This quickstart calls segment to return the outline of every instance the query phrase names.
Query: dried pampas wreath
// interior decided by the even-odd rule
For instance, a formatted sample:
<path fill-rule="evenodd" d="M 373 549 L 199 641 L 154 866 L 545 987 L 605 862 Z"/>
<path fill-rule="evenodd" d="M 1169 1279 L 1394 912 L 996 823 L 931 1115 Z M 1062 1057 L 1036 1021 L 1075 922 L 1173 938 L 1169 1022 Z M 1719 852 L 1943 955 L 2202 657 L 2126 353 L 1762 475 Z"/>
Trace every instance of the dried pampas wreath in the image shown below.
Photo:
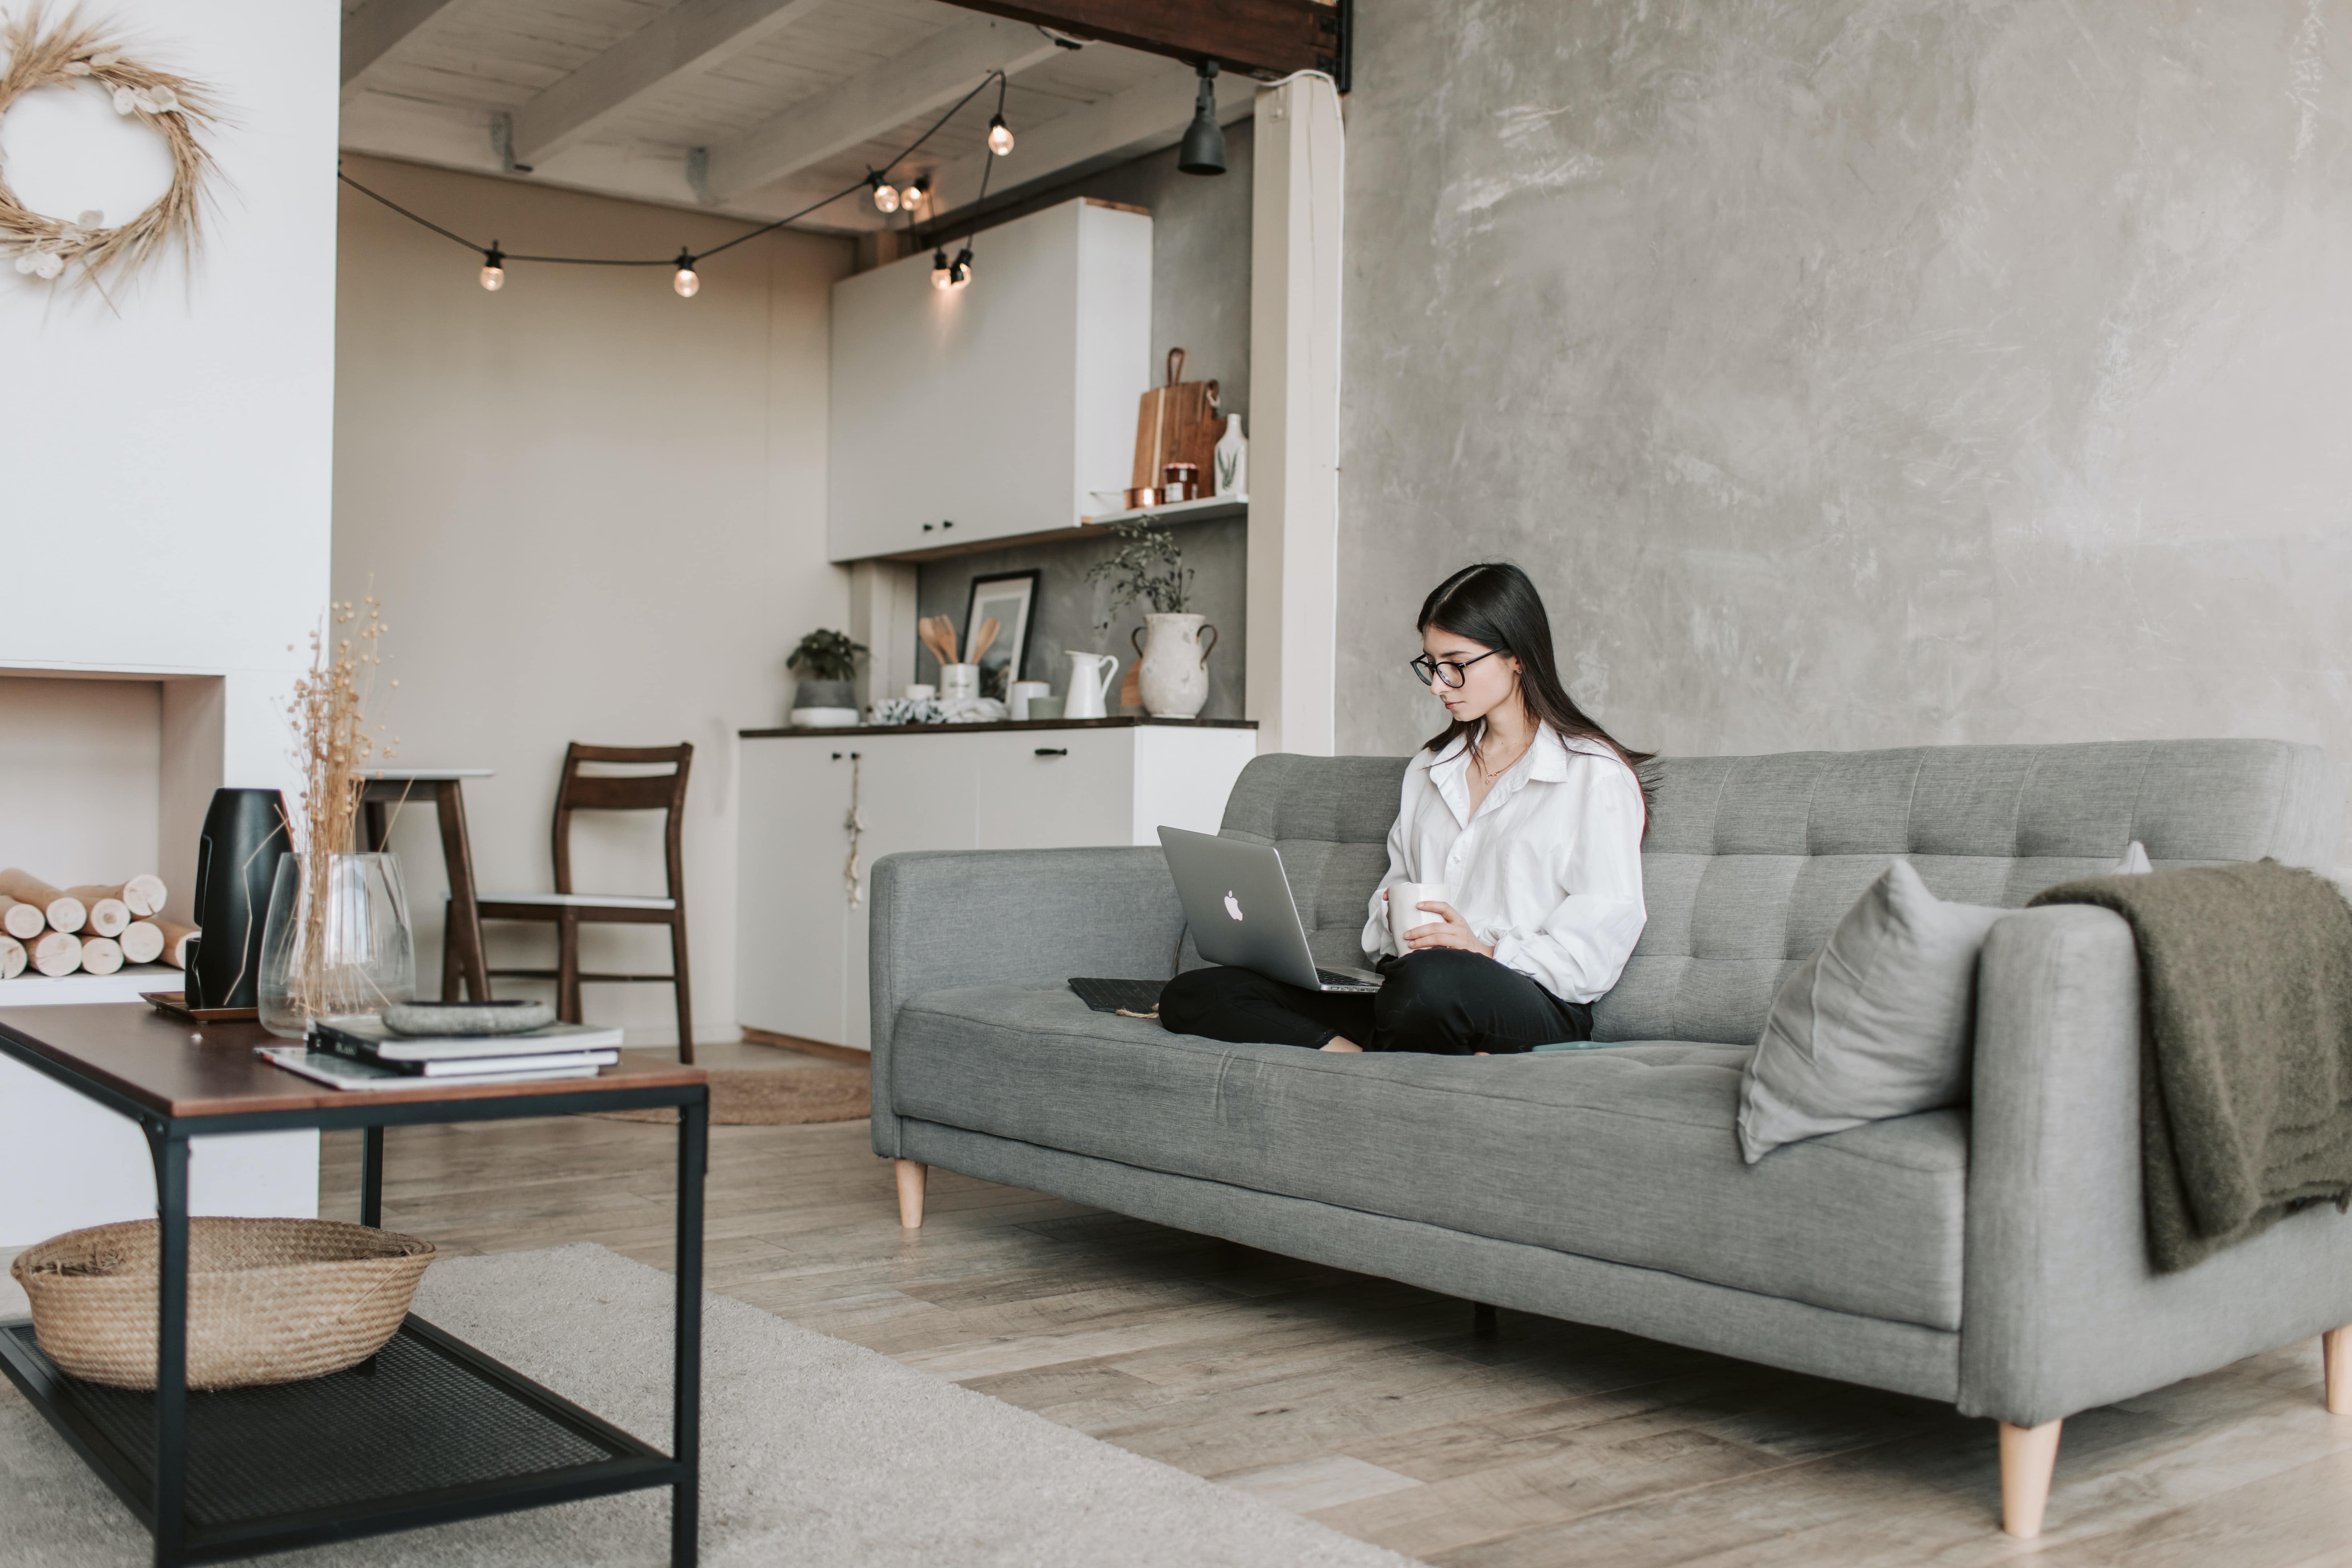
<path fill-rule="evenodd" d="M 175 243 L 192 256 L 201 242 L 201 208 L 215 163 L 199 137 L 216 122 L 206 90 L 197 83 L 124 58 L 124 47 L 107 26 L 85 22 L 77 10 L 51 27 L 37 4 L 0 32 L 7 60 L 0 74 L 0 117 L 26 92 L 43 87 L 92 82 L 110 94 L 117 113 L 138 118 L 163 136 L 172 154 L 173 178 L 170 188 L 141 214 L 118 226 L 104 226 L 102 213 L 86 212 L 69 222 L 26 208 L 6 183 L 5 164 L 0 164 L 0 258 L 12 258 L 16 273 L 54 281 L 78 262 L 82 281 L 96 285 L 103 274 L 118 268 L 133 277 Z"/>

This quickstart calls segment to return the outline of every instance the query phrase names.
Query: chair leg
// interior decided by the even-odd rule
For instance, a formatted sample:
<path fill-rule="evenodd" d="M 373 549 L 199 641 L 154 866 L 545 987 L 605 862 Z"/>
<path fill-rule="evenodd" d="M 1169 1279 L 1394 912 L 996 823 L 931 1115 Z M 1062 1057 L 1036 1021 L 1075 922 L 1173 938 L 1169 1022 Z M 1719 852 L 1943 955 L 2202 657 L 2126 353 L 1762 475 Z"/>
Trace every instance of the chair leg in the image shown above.
<path fill-rule="evenodd" d="M 557 1009 L 559 1021 L 577 1024 L 583 1021 L 581 990 L 579 976 L 579 925 L 575 915 L 567 909 L 558 920 L 559 951 L 557 986 Z"/>
<path fill-rule="evenodd" d="M 456 927 L 453 904 L 445 900 L 445 921 L 442 956 L 442 1001 L 454 1003 L 459 999 L 458 984 L 460 970 L 458 955 L 459 936 Z"/>
<path fill-rule="evenodd" d="M 2325 1331 L 2321 1337 L 2326 1408 L 2334 1415 L 2352 1415 L 2352 1325 Z"/>
<path fill-rule="evenodd" d="M 2052 1483 L 2063 1422 L 2054 1420 L 2029 1428 L 2000 1422 L 1999 1435 L 2003 1531 L 2013 1537 L 2031 1540 L 2040 1536 Z"/>
<path fill-rule="evenodd" d="M 922 1221 L 928 1167 L 924 1163 L 906 1159 L 897 1159 L 894 1163 L 902 1227 L 908 1229 L 919 1228 Z"/>
<path fill-rule="evenodd" d="M 691 1065 L 694 1060 L 690 983 L 686 930 L 682 919 L 673 922 L 670 927 L 673 955 L 673 971 L 680 1058 L 682 1063 Z"/>

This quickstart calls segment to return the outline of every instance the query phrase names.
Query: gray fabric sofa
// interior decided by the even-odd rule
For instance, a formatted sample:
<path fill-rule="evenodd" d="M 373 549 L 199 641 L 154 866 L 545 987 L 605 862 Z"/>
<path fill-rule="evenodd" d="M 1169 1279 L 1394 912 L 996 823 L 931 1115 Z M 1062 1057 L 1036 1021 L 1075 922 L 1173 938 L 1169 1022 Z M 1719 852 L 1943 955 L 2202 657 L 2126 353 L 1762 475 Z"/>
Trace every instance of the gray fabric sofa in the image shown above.
<path fill-rule="evenodd" d="M 1644 862 L 1649 925 L 1618 986 L 1595 1007 L 1596 1036 L 1618 1047 L 1489 1058 L 1334 1055 L 1195 1038 L 1086 1008 L 1063 983 L 1071 975 L 1159 976 L 1195 963 L 1160 852 L 1145 848 L 893 855 L 874 868 L 871 955 L 875 1150 L 898 1163 L 904 1220 L 919 1224 L 923 1169 L 931 1164 L 1467 1298 L 1942 1401 L 2001 1422 L 2005 1526 L 2037 1532 L 2062 1417 L 2352 1322 L 2352 1220 L 2323 1205 L 2183 1274 L 2157 1278 L 2145 1262 L 2138 1163 L 2139 978 L 2130 931 L 2114 913 L 2080 905 L 2021 910 L 1995 925 L 1979 968 L 1971 1106 L 1862 1126 L 1743 1163 L 1733 1129 L 1742 1069 L 1779 984 L 1897 854 L 1942 898 L 2016 908 L 2053 882 L 2107 870 L 2137 838 L 2160 868 L 2263 858 L 2316 867 L 2334 856 L 2341 800 L 2315 749 L 2262 741 L 1948 748 L 1660 760 Z M 1247 767 L 1229 799 L 1223 833 L 1279 846 L 1319 962 L 1353 963 L 1369 894 L 1381 877 L 1404 760 L 1267 755 Z"/>

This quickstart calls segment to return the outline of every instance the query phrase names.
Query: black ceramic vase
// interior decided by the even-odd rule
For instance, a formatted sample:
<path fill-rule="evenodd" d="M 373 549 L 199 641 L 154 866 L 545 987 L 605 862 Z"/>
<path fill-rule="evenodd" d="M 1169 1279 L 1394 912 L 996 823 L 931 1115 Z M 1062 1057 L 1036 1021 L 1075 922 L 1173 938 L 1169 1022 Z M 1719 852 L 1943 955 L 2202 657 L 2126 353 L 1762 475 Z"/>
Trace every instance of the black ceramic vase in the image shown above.
<path fill-rule="evenodd" d="M 201 934 L 189 944 L 184 998 L 190 1008 L 249 1008 L 257 1005 L 261 945 L 278 858 L 291 850 L 285 803 L 278 789 L 216 789 L 202 829 L 194 894 L 194 914 Z"/>

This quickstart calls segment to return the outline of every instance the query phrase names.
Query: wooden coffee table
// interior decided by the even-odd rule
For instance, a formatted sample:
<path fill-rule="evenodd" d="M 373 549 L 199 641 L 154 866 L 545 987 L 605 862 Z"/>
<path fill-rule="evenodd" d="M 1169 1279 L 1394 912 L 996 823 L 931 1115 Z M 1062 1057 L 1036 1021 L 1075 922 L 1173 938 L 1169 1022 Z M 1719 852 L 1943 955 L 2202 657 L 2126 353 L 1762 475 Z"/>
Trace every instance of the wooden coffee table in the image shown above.
<path fill-rule="evenodd" d="M 41 1352 L 28 1321 L 0 1322 L 0 1368 L 153 1534 L 157 1565 L 215 1561 L 658 1486 L 672 1489 L 671 1563 L 694 1564 L 698 1547 L 699 1307 L 709 1090 L 701 1069 L 630 1058 L 591 1079 L 477 1086 L 421 1081 L 415 1090 L 338 1091 L 268 1065 L 252 1052 L 274 1038 L 254 1025 L 184 1026 L 133 1005 L 0 1009 L 0 1051 L 141 1124 L 154 1159 L 161 1231 L 157 1389 L 152 1393 L 110 1389 L 66 1376 Z M 361 1223 L 380 1226 L 385 1126 L 510 1119 L 652 1107 L 678 1108 L 673 1435 L 667 1456 L 415 1316 L 369 1364 L 324 1378 L 271 1387 L 190 1394 L 185 1385 L 189 1141 L 192 1136 L 296 1129 L 364 1128 Z"/>

